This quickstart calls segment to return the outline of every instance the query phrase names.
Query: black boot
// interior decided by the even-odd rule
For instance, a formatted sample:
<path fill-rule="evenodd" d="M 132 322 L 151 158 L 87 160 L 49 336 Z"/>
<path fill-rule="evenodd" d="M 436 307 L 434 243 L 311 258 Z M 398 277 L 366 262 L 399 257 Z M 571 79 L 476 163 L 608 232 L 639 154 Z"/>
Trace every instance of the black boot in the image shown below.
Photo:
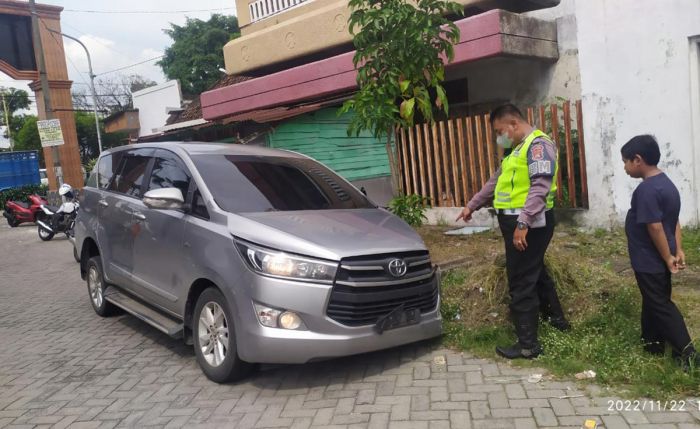
<path fill-rule="evenodd" d="M 535 358 L 542 353 L 542 349 L 538 341 L 537 333 L 538 329 L 538 322 L 539 316 L 537 310 L 529 313 L 514 313 L 513 316 L 518 342 L 509 347 L 496 347 L 497 354 L 508 359 L 513 359 L 520 358 L 531 359 Z"/>
<path fill-rule="evenodd" d="M 674 357 L 676 361 L 684 372 L 700 371 L 700 355 L 691 343 L 684 349 L 682 353 L 674 352 Z"/>
<path fill-rule="evenodd" d="M 553 326 L 556 329 L 563 332 L 569 331 L 571 330 L 571 326 L 567 319 L 563 316 L 549 316 L 548 321 L 552 327 Z"/>
<path fill-rule="evenodd" d="M 572 328 L 565 316 L 553 283 L 547 275 L 547 279 L 540 278 L 539 282 L 551 283 L 551 287 L 545 287 L 543 286 L 538 288 L 538 295 L 540 302 L 540 312 L 544 320 L 549 322 L 551 326 L 560 331 L 568 331 Z"/>
<path fill-rule="evenodd" d="M 647 341 L 643 339 L 641 340 L 645 343 L 643 347 L 646 352 L 651 354 L 660 356 L 664 354 L 665 350 L 665 343 L 662 341 Z"/>

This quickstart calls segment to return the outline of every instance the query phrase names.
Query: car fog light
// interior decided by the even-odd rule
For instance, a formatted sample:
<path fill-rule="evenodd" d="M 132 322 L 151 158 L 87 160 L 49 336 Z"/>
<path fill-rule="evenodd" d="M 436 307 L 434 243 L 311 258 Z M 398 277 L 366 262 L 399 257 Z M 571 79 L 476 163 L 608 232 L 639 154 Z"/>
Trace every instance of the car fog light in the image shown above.
<path fill-rule="evenodd" d="M 261 324 L 264 326 L 276 328 L 278 327 L 277 321 L 281 312 L 282 311 L 277 310 L 267 307 L 255 304 L 256 314 Z"/>
<path fill-rule="evenodd" d="M 292 330 L 296 330 L 301 326 L 302 322 L 300 317 L 296 313 L 287 311 L 281 314 L 279 318 L 279 324 L 281 328 Z"/>

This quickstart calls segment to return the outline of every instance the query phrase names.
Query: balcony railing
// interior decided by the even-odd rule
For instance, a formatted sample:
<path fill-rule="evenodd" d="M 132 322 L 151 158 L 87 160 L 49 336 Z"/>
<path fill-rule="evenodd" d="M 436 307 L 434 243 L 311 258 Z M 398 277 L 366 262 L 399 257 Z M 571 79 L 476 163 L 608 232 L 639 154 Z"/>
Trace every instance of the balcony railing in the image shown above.
<path fill-rule="evenodd" d="M 266 18 L 297 6 L 311 0 L 257 0 L 249 4 L 249 7 L 251 22 L 256 22 Z"/>

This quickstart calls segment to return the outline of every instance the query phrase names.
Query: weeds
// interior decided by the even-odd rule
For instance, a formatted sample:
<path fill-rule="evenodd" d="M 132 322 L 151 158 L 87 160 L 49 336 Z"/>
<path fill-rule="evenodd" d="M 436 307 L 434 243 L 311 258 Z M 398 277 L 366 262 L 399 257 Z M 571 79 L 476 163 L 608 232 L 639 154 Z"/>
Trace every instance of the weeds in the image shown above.
<path fill-rule="evenodd" d="M 546 352 L 533 363 L 523 362 L 518 364 L 544 366 L 557 375 L 569 377 L 584 370 L 592 369 L 598 374 L 594 382 L 615 387 L 621 394 L 658 399 L 700 394 L 700 368 L 684 374 L 668 353 L 658 358 L 645 352 L 640 341 L 640 296 L 627 260 L 625 236 L 621 230 L 588 234 L 573 230 L 558 232 L 547 256 L 546 265 L 558 288 L 563 306 L 573 325 L 573 331 L 562 333 L 543 323 L 540 329 L 540 339 Z M 494 348 L 497 344 L 510 344 L 515 337 L 508 315 L 508 296 L 501 242 L 494 240 L 495 233 L 489 232 L 449 243 L 461 255 L 473 258 L 466 267 L 448 272 L 443 276 L 442 303 L 446 342 L 452 346 L 464 349 L 483 357 L 495 357 Z M 685 317 L 692 336 L 696 337 L 700 326 L 700 293 L 697 273 L 691 265 L 684 275 L 683 287 L 674 289 L 674 297 Z M 690 264 L 700 264 L 700 232 L 696 229 L 684 231 L 684 247 Z M 440 255 L 450 257 L 443 241 Z M 425 241 L 438 243 L 436 236 Z"/>

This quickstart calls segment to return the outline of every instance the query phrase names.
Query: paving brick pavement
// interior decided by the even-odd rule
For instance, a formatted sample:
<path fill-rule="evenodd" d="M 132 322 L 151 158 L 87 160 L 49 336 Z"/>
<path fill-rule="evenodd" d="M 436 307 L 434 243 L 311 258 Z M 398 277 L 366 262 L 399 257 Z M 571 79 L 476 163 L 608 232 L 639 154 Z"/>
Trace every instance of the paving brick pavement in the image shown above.
<path fill-rule="evenodd" d="M 443 348 L 437 340 L 360 356 L 304 365 L 266 367 L 239 384 L 218 385 L 207 380 L 199 370 L 191 349 L 127 315 L 104 319 L 93 313 L 68 242 L 60 236 L 48 243 L 40 242 L 32 225 L 11 229 L 4 224 L 0 228 L 0 428 L 107 428 L 138 427 L 333 428 L 448 429 L 495 428 L 580 427 L 586 418 L 592 418 L 605 428 L 700 428 L 700 411 L 696 402 L 687 403 L 685 412 L 609 412 L 605 392 L 595 387 L 579 388 L 575 383 L 547 380 L 535 384 L 527 382 L 527 375 L 537 370 L 513 368 L 506 363 L 480 359 Z"/>

